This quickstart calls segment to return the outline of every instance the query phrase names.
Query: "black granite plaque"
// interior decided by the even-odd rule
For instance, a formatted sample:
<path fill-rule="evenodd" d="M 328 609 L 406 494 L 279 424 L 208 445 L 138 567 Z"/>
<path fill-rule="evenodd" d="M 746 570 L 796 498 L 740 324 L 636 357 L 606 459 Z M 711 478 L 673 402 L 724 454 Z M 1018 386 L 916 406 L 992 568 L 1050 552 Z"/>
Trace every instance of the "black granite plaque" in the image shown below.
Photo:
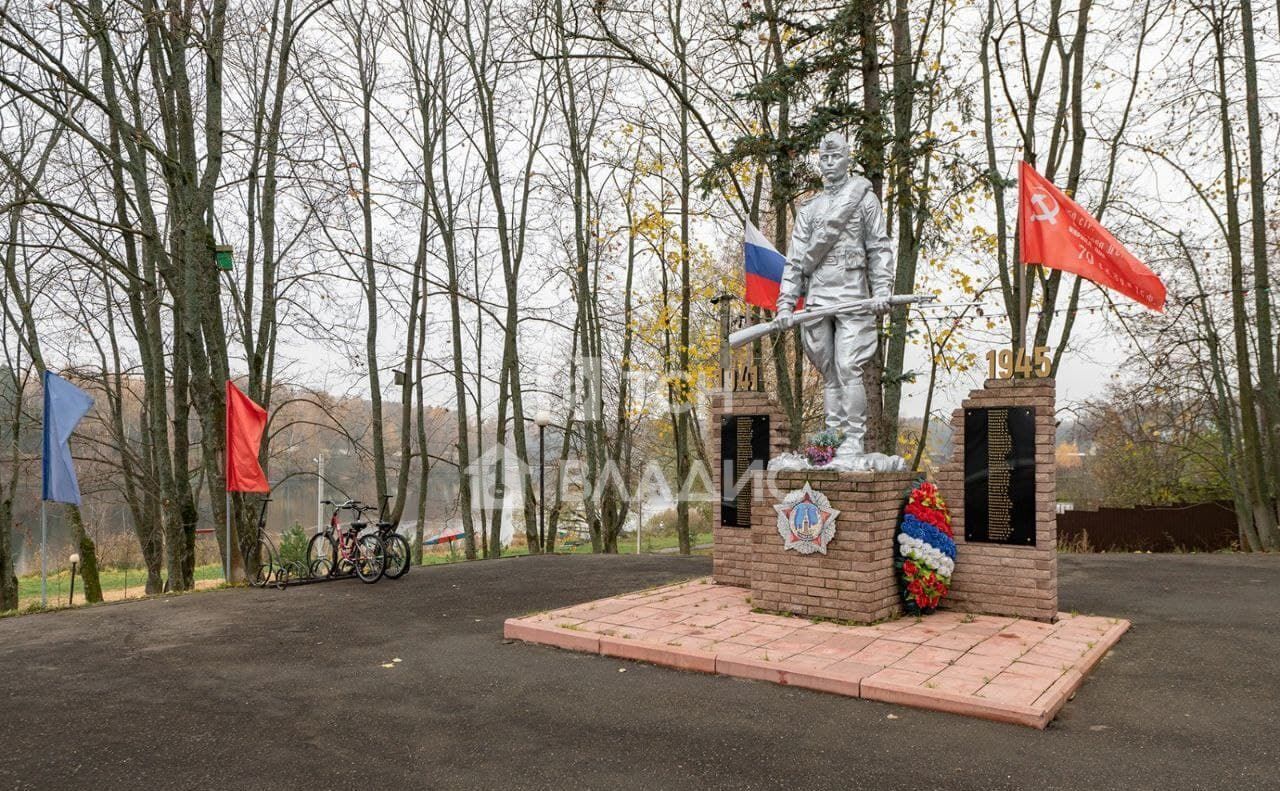
<path fill-rule="evenodd" d="M 1036 542 L 1035 429 L 1035 409 L 1031 407 L 992 407 L 965 409 L 964 444 L 965 502 L 965 541 L 1034 546 Z"/>
<path fill-rule="evenodd" d="M 737 415 L 722 417 L 721 422 L 721 526 L 750 527 L 754 488 L 751 474 L 753 470 L 766 470 L 769 456 L 769 417 L 765 415 Z"/>

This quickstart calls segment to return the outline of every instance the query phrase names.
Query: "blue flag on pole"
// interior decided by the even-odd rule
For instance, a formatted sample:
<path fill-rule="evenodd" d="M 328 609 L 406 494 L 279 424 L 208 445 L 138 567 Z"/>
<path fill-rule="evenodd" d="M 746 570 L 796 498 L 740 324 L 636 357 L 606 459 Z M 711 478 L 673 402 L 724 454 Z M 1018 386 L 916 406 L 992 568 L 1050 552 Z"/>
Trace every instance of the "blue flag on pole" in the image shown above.
<path fill-rule="evenodd" d="M 69 440 L 76 426 L 92 406 L 93 400 L 87 393 L 50 371 L 45 371 L 43 380 L 44 388 L 43 451 L 42 457 L 43 500 L 81 505 L 80 493 L 69 446 Z"/>

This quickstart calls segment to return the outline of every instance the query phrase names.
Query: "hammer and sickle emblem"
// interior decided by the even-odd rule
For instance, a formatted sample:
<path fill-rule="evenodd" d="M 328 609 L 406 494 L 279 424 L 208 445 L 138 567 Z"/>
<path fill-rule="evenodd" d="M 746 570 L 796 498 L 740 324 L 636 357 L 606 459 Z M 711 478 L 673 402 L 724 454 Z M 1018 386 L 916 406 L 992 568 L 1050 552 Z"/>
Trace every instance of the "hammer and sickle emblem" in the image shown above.
<path fill-rule="evenodd" d="M 1047 221 L 1051 224 L 1056 224 L 1056 217 L 1060 209 L 1056 202 L 1049 196 L 1041 192 L 1037 192 L 1030 195 L 1030 200 L 1039 209 L 1038 213 L 1032 215 L 1032 220 L 1037 221 Z"/>

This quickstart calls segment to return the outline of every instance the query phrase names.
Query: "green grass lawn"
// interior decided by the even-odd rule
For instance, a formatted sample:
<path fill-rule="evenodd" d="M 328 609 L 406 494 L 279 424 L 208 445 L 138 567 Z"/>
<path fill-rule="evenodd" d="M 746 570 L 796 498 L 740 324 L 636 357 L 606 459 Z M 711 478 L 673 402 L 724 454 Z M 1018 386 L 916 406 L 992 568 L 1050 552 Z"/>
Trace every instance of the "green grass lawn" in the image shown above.
<path fill-rule="evenodd" d="M 147 576 L 141 568 L 122 569 L 109 568 L 100 570 L 99 579 L 104 592 L 127 590 L 129 596 L 142 596 Z M 48 596 L 51 601 L 65 603 L 70 590 L 69 570 L 64 569 L 48 576 Z M 39 601 L 41 585 L 39 573 L 19 577 L 19 598 L 23 605 Z M 454 552 L 424 552 L 422 565 L 434 565 L 461 561 L 464 559 L 462 541 L 454 542 Z M 642 537 L 641 552 L 651 552 L 678 547 L 677 536 L 670 536 Z M 221 580 L 223 575 L 221 563 L 196 566 L 194 576 L 197 581 Z M 557 552 L 569 554 L 591 554 L 591 544 L 587 542 L 570 546 L 557 545 Z M 634 535 L 624 535 L 619 542 L 619 554 L 636 554 Z M 709 532 L 692 536 L 693 546 L 709 544 L 713 538 Z M 523 556 L 529 554 L 526 547 L 504 549 L 503 557 Z M 77 595 L 83 594 L 83 580 L 76 580 Z"/>
<path fill-rule="evenodd" d="M 141 568 L 125 569 L 108 568 L 99 570 L 99 578 L 103 591 L 123 590 L 127 587 L 131 595 L 136 591 L 138 595 L 142 595 L 147 577 Z M 61 598 L 65 600 L 70 591 L 69 571 L 65 569 L 48 575 L 48 594 L 51 599 Z M 20 600 L 38 600 L 40 596 L 41 581 L 39 573 L 18 578 Z M 210 564 L 196 567 L 194 571 L 194 577 L 197 581 L 210 580 L 221 580 L 223 575 L 221 564 Z M 77 594 L 83 592 L 83 579 L 78 579 L 76 585 Z"/>
<path fill-rule="evenodd" d="M 641 536 L 641 553 L 652 552 L 659 550 L 678 548 L 678 537 L 674 535 L 651 537 Z M 634 534 L 625 534 L 619 538 L 618 547 L 620 554 L 636 554 L 636 546 Z M 691 545 L 695 547 L 706 544 L 710 544 L 712 540 L 712 533 L 691 534 Z M 575 553 L 591 553 L 591 546 L 589 540 L 582 544 L 565 551 Z"/>
<path fill-rule="evenodd" d="M 429 565 L 459 561 L 463 559 L 463 542 L 460 540 L 453 543 L 453 552 L 424 552 L 422 565 Z M 678 548 L 678 537 L 672 535 L 652 537 L 641 536 L 641 553 L 645 553 Z M 573 554 L 592 554 L 590 540 L 567 546 L 562 538 L 557 542 L 556 553 Z M 637 554 L 634 534 L 621 536 L 618 544 L 619 554 Z M 691 542 L 694 547 L 711 543 L 713 535 L 709 532 L 691 535 Z M 525 556 L 529 554 L 527 547 L 520 546 L 503 550 L 503 557 Z"/>

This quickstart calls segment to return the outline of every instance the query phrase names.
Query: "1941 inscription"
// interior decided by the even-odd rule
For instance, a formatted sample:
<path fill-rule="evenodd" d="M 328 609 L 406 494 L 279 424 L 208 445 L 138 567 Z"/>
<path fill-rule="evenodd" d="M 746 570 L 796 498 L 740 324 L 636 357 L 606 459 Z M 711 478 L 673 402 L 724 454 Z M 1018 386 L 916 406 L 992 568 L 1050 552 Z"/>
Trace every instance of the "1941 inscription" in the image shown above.
<path fill-rule="evenodd" d="M 965 410 L 965 541 L 1034 546 L 1035 541 L 1035 409 L 1030 407 L 993 407 Z"/>

